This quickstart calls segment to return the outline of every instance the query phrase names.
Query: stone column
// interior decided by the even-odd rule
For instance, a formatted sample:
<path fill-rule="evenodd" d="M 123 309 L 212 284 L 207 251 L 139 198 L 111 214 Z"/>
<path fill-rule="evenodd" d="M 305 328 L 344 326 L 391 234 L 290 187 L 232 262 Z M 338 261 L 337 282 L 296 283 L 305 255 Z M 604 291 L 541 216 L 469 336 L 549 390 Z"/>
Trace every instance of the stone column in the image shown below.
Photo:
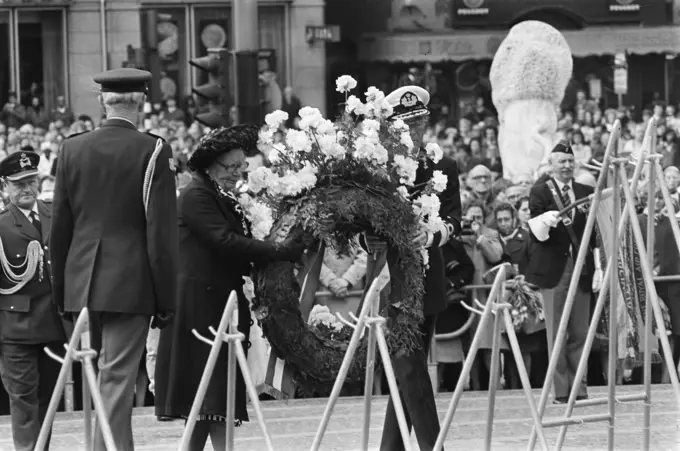
<path fill-rule="evenodd" d="M 326 61 L 325 42 L 307 43 L 305 33 L 306 26 L 320 26 L 325 24 L 324 13 L 325 4 L 324 0 L 294 0 L 290 7 L 290 35 L 291 69 L 292 79 L 288 81 L 304 106 L 319 108 L 322 112 L 326 110 Z"/>

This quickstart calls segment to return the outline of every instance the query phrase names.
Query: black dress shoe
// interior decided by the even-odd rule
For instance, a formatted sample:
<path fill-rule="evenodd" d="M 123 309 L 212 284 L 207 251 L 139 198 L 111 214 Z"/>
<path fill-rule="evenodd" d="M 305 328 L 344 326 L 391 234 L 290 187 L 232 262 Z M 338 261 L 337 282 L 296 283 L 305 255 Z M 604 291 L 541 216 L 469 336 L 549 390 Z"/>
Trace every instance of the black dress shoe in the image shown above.
<path fill-rule="evenodd" d="M 577 401 L 581 401 L 589 399 L 588 395 L 578 395 L 576 399 Z"/>
<path fill-rule="evenodd" d="M 568 401 L 568 397 L 556 397 L 553 402 L 553 404 L 566 404 Z"/>

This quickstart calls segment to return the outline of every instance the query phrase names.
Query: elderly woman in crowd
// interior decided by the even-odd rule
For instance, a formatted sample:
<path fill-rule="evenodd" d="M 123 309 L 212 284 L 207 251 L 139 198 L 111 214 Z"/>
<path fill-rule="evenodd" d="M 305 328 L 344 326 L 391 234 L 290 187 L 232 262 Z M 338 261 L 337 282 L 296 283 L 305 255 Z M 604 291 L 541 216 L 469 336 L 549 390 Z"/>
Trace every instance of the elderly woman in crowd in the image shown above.
<path fill-rule="evenodd" d="M 250 226 L 233 192 L 241 179 L 246 166 L 246 155 L 256 150 L 258 128 L 249 124 L 213 130 L 201 139 L 188 164 L 195 173 L 193 179 L 181 192 L 178 199 L 178 213 L 180 262 L 178 287 L 179 293 L 174 324 L 162 330 L 158 351 L 156 371 L 156 414 L 160 417 L 187 418 L 211 348 L 195 338 L 191 332 L 194 328 L 203 336 L 209 336 L 209 325 L 217 328 L 230 293 L 236 291 L 238 298 L 238 330 L 248 337 L 251 324 L 250 308 L 243 290 L 244 276 L 249 275 L 252 263 L 276 260 L 296 260 L 302 255 L 304 244 L 286 240 L 281 246 L 251 238 Z M 215 450 L 225 450 L 226 390 L 227 365 L 226 351 L 223 347 L 201 408 L 199 418 L 190 440 L 189 450 L 203 450 L 209 435 Z M 235 394 L 235 417 L 238 424 L 248 420 L 245 387 L 241 373 L 238 371 Z M 246 352 L 250 344 L 244 342 Z"/>

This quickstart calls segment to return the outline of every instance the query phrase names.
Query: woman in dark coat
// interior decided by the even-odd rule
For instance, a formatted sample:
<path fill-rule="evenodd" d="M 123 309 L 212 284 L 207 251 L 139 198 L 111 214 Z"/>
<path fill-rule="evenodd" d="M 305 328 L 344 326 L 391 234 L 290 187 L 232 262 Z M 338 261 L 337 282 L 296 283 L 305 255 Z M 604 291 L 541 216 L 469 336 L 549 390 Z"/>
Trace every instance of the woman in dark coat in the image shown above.
<path fill-rule="evenodd" d="M 258 127 L 249 125 L 213 130 L 200 141 L 188 164 L 195 173 L 192 180 L 182 191 L 178 199 L 179 250 L 178 299 L 175 319 L 172 325 L 162 330 L 158 349 L 156 372 L 156 414 L 160 417 L 187 419 L 211 348 L 191 335 L 192 328 L 210 339 L 209 325 L 217 328 L 230 293 L 234 290 L 238 293 L 239 330 L 248 338 L 251 321 L 249 304 L 243 293 L 243 276 L 249 275 L 252 263 L 273 260 L 296 260 L 301 256 L 304 246 L 296 242 L 287 242 L 280 246 L 250 238 L 250 227 L 232 191 L 241 178 L 246 165 L 246 153 L 256 150 Z M 189 450 L 203 450 L 209 434 L 215 450 L 225 450 L 227 349 L 224 345 L 210 382 L 190 444 Z M 235 417 L 238 423 L 248 420 L 245 386 L 240 370 L 237 374 L 235 398 Z M 246 351 L 250 344 L 243 342 Z"/>

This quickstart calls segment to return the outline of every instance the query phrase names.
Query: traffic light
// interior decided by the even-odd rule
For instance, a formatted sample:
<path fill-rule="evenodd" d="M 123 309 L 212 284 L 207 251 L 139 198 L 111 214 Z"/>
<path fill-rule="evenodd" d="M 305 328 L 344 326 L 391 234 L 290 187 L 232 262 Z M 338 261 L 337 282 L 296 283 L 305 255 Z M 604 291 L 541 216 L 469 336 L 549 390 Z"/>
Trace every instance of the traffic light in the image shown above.
<path fill-rule="evenodd" d="M 188 61 L 190 65 L 199 69 L 199 80 L 206 77 L 201 77 L 201 71 L 207 75 L 207 82 L 193 88 L 192 92 L 206 105 L 203 112 L 197 114 L 196 120 L 206 126 L 213 128 L 229 125 L 229 112 L 232 102 L 230 91 L 230 55 L 227 49 L 208 49 L 209 55 Z"/>
<path fill-rule="evenodd" d="M 240 123 L 244 123 L 259 124 L 263 122 L 261 99 L 261 92 L 258 65 L 258 51 L 240 51 L 236 53 L 236 81 L 238 85 L 236 92 L 236 96 L 238 111 L 238 119 Z"/>

